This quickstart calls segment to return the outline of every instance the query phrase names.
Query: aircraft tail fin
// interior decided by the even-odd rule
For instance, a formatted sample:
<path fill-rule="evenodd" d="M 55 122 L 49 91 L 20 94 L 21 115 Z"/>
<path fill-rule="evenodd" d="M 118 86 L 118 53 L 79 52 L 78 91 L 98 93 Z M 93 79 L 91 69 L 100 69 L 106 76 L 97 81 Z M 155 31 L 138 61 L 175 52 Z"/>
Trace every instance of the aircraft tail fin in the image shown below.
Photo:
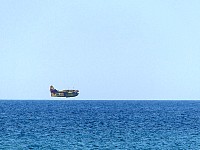
<path fill-rule="evenodd" d="M 50 88 L 50 90 L 54 90 L 55 89 L 54 86 L 51 85 Z"/>
<path fill-rule="evenodd" d="M 58 92 L 51 84 L 50 88 L 51 96 L 53 96 Z"/>

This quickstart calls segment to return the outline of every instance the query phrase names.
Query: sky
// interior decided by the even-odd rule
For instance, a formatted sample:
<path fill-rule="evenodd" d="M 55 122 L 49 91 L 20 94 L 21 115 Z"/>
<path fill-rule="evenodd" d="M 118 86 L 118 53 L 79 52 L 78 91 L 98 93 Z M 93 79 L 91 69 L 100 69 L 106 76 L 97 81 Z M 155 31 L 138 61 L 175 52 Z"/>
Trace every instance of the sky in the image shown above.
<path fill-rule="evenodd" d="M 52 85 L 58 90 L 69 89 L 77 89 L 81 92 L 78 97 L 72 98 L 74 100 L 170 100 L 200 100 L 200 1 L 196 0 L 169 0 L 167 1 L 159 0 L 72 0 L 0 0 L 0 99 L 27 99 L 40 100 L 57 99 L 50 97 L 49 86 Z"/>

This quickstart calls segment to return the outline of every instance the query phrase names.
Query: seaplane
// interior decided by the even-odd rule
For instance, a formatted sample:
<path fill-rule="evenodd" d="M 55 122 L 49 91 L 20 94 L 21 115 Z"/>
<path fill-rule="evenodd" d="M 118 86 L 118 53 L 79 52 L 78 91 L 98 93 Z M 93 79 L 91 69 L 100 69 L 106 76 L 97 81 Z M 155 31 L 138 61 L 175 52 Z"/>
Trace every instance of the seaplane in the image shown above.
<path fill-rule="evenodd" d="M 51 85 L 50 88 L 51 97 L 66 97 L 66 98 L 70 97 L 74 97 L 78 96 L 79 92 L 79 90 L 62 90 L 60 91 L 54 88 L 55 87 Z"/>

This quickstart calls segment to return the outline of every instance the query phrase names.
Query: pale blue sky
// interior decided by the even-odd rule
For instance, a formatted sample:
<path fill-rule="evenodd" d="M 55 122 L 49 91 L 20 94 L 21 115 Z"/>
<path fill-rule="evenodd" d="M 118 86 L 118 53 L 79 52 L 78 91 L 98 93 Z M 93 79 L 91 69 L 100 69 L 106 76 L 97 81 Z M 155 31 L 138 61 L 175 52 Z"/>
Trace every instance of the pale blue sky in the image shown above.
<path fill-rule="evenodd" d="M 196 0 L 169 0 L 165 1 L 161 0 L 16 0 L 0 0 L 0 66 L 1 70 L 0 75 L 0 99 L 50 99 L 49 86 L 53 85 L 59 90 L 74 88 L 80 90 L 80 95 L 73 99 L 200 99 L 200 1 Z"/>

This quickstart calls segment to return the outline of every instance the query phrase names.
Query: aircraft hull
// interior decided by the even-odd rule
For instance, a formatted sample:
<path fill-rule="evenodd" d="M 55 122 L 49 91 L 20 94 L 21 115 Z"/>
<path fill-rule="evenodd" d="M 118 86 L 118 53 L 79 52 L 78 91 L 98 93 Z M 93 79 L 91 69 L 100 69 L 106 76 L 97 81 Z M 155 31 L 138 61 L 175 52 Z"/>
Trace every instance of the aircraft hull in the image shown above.
<path fill-rule="evenodd" d="M 65 98 L 71 97 L 75 97 L 79 95 L 79 91 L 77 90 L 65 90 L 59 91 L 53 88 L 55 87 L 51 86 L 50 87 L 51 97 L 67 97 Z"/>

